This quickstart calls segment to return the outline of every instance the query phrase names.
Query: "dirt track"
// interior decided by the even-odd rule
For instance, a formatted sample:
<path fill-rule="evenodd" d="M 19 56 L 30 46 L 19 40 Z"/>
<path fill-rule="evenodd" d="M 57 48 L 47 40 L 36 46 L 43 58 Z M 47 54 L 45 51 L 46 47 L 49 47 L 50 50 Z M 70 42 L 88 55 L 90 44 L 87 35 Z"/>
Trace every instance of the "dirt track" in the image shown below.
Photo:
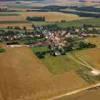
<path fill-rule="evenodd" d="M 100 85 L 100 83 L 96 83 L 98 84 L 93 85 L 83 88 L 75 90 L 71 92 L 66 93 L 58 96 L 53 97 L 47 100 L 57 100 L 64 97 L 64 96 L 68 96 L 76 94 L 84 91 L 87 90 L 99 87 Z"/>

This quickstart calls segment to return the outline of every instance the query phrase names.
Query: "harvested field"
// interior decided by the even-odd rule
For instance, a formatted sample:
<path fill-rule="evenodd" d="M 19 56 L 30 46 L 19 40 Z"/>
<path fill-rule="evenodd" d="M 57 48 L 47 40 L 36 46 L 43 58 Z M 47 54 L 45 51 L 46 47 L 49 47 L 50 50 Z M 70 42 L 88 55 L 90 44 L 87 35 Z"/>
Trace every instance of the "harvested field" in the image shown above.
<path fill-rule="evenodd" d="M 100 53 L 100 48 L 96 48 L 92 49 L 89 49 L 76 52 L 75 51 L 75 56 L 79 57 L 87 62 L 92 66 L 98 69 L 100 69 L 100 55 L 99 57 Z"/>
<path fill-rule="evenodd" d="M 49 22 L 53 21 L 52 22 L 64 20 L 69 21 L 81 19 L 82 18 L 78 16 L 73 14 L 65 14 L 57 12 L 20 12 L 16 14 L 19 14 L 19 16 L 8 16 L 10 15 L 6 16 L 0 16 L 0 21 L 4 21 L 2 20 L 6 21 L 10 20 L 8 21 L 21 21 L 26 20 L 26 17 L 29 16 L 45 16 L 46 17 L 46 21 L 51 21 Z"/>
<path fill-rule="evenodd" d="M 88 41 L 94 44 L 96 44 L 97 47 L 100 47 L 100 36 L 96 37 L 91 37 L 87 39 Z"/>
<path fill-rule="evenodd" d="M 0 21 L 24 21 L 24 19 L 20 16 L 11 16 L 7 15 L 9 16 L 0 16 Z"/>
<path fill-rule="evenodd" d="M 25 25 L 28 29 L 32 29 L 32 25 L 29 23 L 5 23 L 7 24 L 3 23 L 0 23 L 0 28 L 7 28 L 8 26 L 17 27 L 15 26 L 20 26 L 22 29 Z"/>
<path fill-rule="evenodd" d="M 77 75 L 74 71 L 68 72 L 62 74 L 56 75 L 51 74 L 45 66 L 32 52 L 29 48 L 25 47 L 20 47 L 22 48 L 6 48 L 6 52 L 1 54 L 0 55 L 0 88 L 1 98 L 0 100 L 43 100 L 48 97 L 55 96 L 53 95 L 58 95 L 59 93 L 63 93 L 67 91 L 72 91 L 72 90 L 86 86 L 87 86 L 87 83 Z"/>
<path fill-rule="evenodd" d="M 21 17 L 22 15 L 24 19 L 25 18 L 28 16 L 45 16 L 46 17 L 46 21 L 48 21 L 52 22 L 64 20 L 69 21 L 81 19 L 82 18 L 78 16 L 73 14 L 65 14 L 57 12 L 25 12 L 27 13 L 22 13 Z"/>

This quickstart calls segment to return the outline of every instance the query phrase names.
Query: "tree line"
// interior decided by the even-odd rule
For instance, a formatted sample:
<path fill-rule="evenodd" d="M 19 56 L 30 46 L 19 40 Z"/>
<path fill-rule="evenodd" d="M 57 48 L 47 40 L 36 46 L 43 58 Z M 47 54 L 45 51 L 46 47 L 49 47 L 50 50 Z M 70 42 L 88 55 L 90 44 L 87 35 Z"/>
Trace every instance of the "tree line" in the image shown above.
<path fill-rule="evenodd" d="M 45 21 L 45 17 L 32 17 L 28 16 L 26 19 L 26 20 L 31 21 Z"/>

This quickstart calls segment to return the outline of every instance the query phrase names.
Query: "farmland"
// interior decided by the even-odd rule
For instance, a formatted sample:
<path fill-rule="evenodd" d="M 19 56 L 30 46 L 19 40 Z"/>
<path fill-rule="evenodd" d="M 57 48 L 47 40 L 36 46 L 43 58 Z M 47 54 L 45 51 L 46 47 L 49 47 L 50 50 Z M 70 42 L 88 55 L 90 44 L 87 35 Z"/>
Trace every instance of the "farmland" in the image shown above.
<path fill-rule="evenodd" d="M 36 25 L 43 25 L 51 23 L 62 22 L 60 21 L 64 21 L 67 23 L 57 23 L 59 26 L 59 24 L 64 27 L 67 26 L 76 26 L 80 24 L 87 23 L 91 24 L 92 23 L 97 23 L 98 26 L 99 22 L 98 24 L 99 16 L 96 20 L 94 16 L 81 16 L 80 13 L 79 15 L 76 13 L 71 12 L 72 10 L 73 12 L 73 10 L 78 12 L 79 13 L 81 12 L 84 15 L 83 13 L 90 15 L 91 14 L 96 15 L 94 14 L 99 14 L 99 8 L 93 8 L 92 6 L 86 5 L 85 5 L 81 7 L 78 5 L 82 5 L 82 3 L 74 3 L 74 2 L 70 4 L 70 1 L 67 6 L 62 6 L 56 5 L 58 6 L 46 5 L 42 4 L 38 5 L 36 3 L 36 5 L 32 3 L 29 3 L 29 5 L 27 5 L 23 3 L 19 4 L 13 3 L 13 5 L 8 3 L 3 6 L 8 8 L 8 11 L 4 11 L 0 12 L 0 27 L 4 28 L 9 25 L 11 26 L 12 25 L 16 26 L 16 23 L 19 23 L 19 26 L 23 26 L 21 25 L 23 24 L 29 28 L 29 24 L 31 25 L 32 23 Z M 45 17 L 46 21 L 44 22 L 40 22 L 40 23 L 36 21 L 37 22 L 27 22 L 26 19 L 28 16 L 32 17 L 36 16 L 37 17 Z M 66 10 L 67 10 L 70 12 L 62 12 Z M 26 25 L 23 23 L 27 23 Z M 92 11 L 90 10 L 91 8 L 92 10 Z M 93 18 L 95 19 L 90 19 Z M 4 5 L 2 4 L 0 4 L 2 5 Z M 94 4 L 93 6 L 95 6 Z M 89 22 L 88 20 L 89 18 Z"/>
<path fill-rule="evenodd" d="M 9 14 L 5 13 L 1 13 L 0 20 L 0 27 L 2 28 L 6 28 L 8 26 L 14 26 L 12 25 L 17 26 L 18 26 L 18 23 L 20 27 L 25 26 L 27 26 L 25 27 L 31 28 L 32 23 L 31 22 L 27 22 L 26 19 L 28 16 L 41 16 L 46 18 L 46 22 L 33 22 L 33 24 L 39 25 L 43 25 L 47 23 L 47 24 L 50 23 L 58 21 L 58 22 L 62 20 L 70 21 L 75 20 L 84 19 L 76 15 L 72 14 L 66 14 L 55 12 L 38 12 L 40 13 L 36 12 L 18 12 L 20 13 L 16 12 L 18 13 L 9 13 L 11 14 L 7 13 Z"/>
<path fill-rule="evenodd" d="M 64 93 L 66 91 L 70 91 L 74 89 L 86 86 L 87 85 L 89 85 L 75 73 L 74 70 L 57 75 L 54 75 L 50 73 L 45 65 L 39 60 L 37 58 L 32 52 L 29 48 L 23 47 L 19 48 L 6 48 L 6 52 L 2 54 L 0 54 L 0 75 L 1 76 L 0 81 L 0 91 L 2 99 L 1 100 L 5 99 L 8 100 L 15 100 L 19 99 L 23 100 L 26 98 L 28 98 L 28 100 L 39 99 L 50 97 L 54 95 L 56 95 L 60 93 Z M 6 90 L 5 92 L 5 88 L 6 86 Z M 7 61 L 6 62 L 6 63 L 3 62 Z M 74 82 L 75 84 L 72 83 Z M 9 58 L 10 56 L 10 60 Z M 71 84 L 71 88 L 70 86 Z"/>
<path fill-rule="evenodd" d="M 75 62 L 68 56 L 70 54 L 68 54 L 64 56 L 55 57 L 51 56 L 49 55 L 50 54 L 46 55 L 44 59 L 41 59 L 42 61 L 47 67 L 50 72 L 54 74 L 58 74 L 66 72 L 73 70 L 76 70 L 80 68 L 81 66 L 81 65 Z M 47 47 L 33 47 L 33 49 L 32 49 L 35 54 L 37 52 L 48 51 Z"/>
<path fill-rule="evenodd" d="M 2 54 L 0 54 L 0 60 L 1 60 L 0 64 L 1 74 L 1 78 L 0 83 L 2 87 L 0 87 L 1 93 L 1 98 L 6 98 L 8 100 L 13 100 L 13 99 L 15 100 L 19 98 L 22 100 L 23 100 L 26 98 L 30 99 L 31 100 L 34 98 L 34 99 L 38 99 L 37 98 L 41 100 L 40 98 L 46 98 L 61 94 L 67 92 L 83 87 L 88 86 L 88 83 L 81 78 L 76 72 L 76 70 L 80 69 L 80 65 L 73 61 L 72 60 L 69 55 L 64 56 L 60 56 L 56 58 L 54 57 L 48 57 L 49 55 L 44 59 L 39 60 L 32 52 L 30 48 L 24 47 L 20 47 L 22 48 L 5 48 L 6 50 L 6 52 Z M 87 51 L 91 52 L 93 50 L 90 49 L 88 50 L 81 50 L 83 51 L 73 52 L 76 53 L 81 54 L 82 57 L 82 52 L 84 52 L 84 56 L 87 52 Z M 35 52 L 40 50 L 41 49 L 35 48 L 34 51 Z M 47 48 L 41 48 L 42 51 L 47 50 Z M 49 68 L 53 65 L 50 64 L 55 64 L 55 67 Z M 69 98 L 74 98 L 74 96 L 70 97 L 66 97 L 69 99 L 67 100 L 70 100 Z M 6 90 L 5 92 L 5 87 L 7 87 Z M 32 94 L 30 95 L 25 95 L 27 94 Z M 4 71 L 6 68 L 6 74 L 5 71 Z M 4 63 L 5 61 L 6 59 L 6 63 Z M 93 53 L 89 54 L 91 55 Z M 12 89 L 13 91 L 13 92 L 11 91 Z M 10 55 L 10 60 L 9 58 Z M 74 82 L 75 84 L 72 83 Z M 70 86 L 71 84 L 71 88 Z M 53 87 L 53 91 L 52 89 Z M 0 99 L 2 100 L 4 99 Z M 56 67 L 57 66 L 59 67 Z M 77 99 L 77 96 L 76 97 Z M 74 99 L 71 99 L 72 100 Z"/>
<path fill-rule="evenodd" d="M 100 69 L 99 66 L 100 66 L 99 62 L 100 58 L 98 54 L 100 53 L 100 51 L 99 53 L 100 49 L 99 48 L 95 48 L 95 49 L 78 50 L 66 53 L 66 55 L 55 57 L 48 54 L 46 54 L 44 58 L 40 59 L 43 63 L 44 64 L 45 64 L 50 72 L 54 74 L 60 74 L 66 72 L 72 71 L 73 70 L 79 73 L 76 73 L 80 75 L 81 75 L 84 80 L 85 77 L 84 72 L 85 72 L 89 73 L 87 72 L 91 70 L 91 69 L 85 66 L 84 62 L 88 63 L 89 64 L 97 69 Z M 33 47 L 33 49 L 32 49 L 35 54 L 38 52 L 46 52 L 48 51 L 47 47 Z M 99 80 L 97 79 L 96 78 L 91 76 L 92 75 L 88 76 L 87 75 L 85 76 L 90 78 L 89 79 L 88 81 L 86 77 L 86 81 L 90 83 L 97 81 Z M 80 60 L 81 58 L 82 60 L 82 61 Z M 94 57 L 91 57 L 92 56 Z"/>
<path fill-rule="evenodd" d="M 62 18 L 63 14 L 61 14 L 61 15 L 58 19 L 57 15 L 58 16 L 57 14 L 53 14 L 55 15 L 49 19 L 48 15 L 49 17 L 48 13 L 47 15 L 45 15 L 47 19 L 47 21 L 45 22 L 34 22 L 36 21 L 30 22 L 29 22 L 24 19 L 28 16 L 27 14 L 25 18 L 25 16 L 18 16 L 16 20 L 16 16 L 12 17 L 14 16 L 9 16 L 3 17 L 2 15 L 1 19 L 2 18 L 0 22 L 0 28 L 6 28 L 8 26 L 21 26 L 19 27 L 26 26 L 28 28 L 32 28 L 31 25 L 33 24 L 37 26 L 45 25 L 52 24 L 50 25 L 55 24 L 59 27 L 64 28 L 65 28 L 73 26 L 78 27 L 81 25 L 85 24 L 89 24 L 99 27 L 100 25 L 99 20 L 100 22 L 100 18 L 94 19 L 96 18 L 90 18 L 86 19 L 88 18 L 83 19 L 85 18 L 80 18 L 76 16 L 70 17 L 72 15 L 67 15 L 63 17 Z M 35 14 L 35 16 L 41 16 L 39 15 L 43 16 L 43 14 Z M 60 20 L 67 20 L 67 22 L 59 22 L 57 21 L 62 21 Z M 28 15 L 32 16 L 31 14 Z M 52 16 L 52 13 L 51 14 Z"/>
<path fill-rule="evenodd" d="M 100 69 L 100 65 L 99 61 L 100 63 L 100 58 L 98 54 L 100 54 L 99 41 L 99 37 L 94 37 L 90 38 L 86 38 L 93 43 L 95 43 L 97 46 L 97 48 L 91 49 L 80 50 L 74 51 L 70 53 L 68 53 L 64 56 L 53 57 L 49 55 L 48 54 L 45 58 L 41 59 L 40 59 L 45 66 L 46 66 L 49 71 L 50 72 L 54 74 L 55 75 L 61 75 L 63 73 L 68 72 L 72 72 L 74 70 L 76 74 L 82 78 L 86 83 L 91 84 L 96 83 L 100 81 L 100 77 L 90 76 L 92 75 L 88 76 L 87 76 L 86 72 L 88 73 L 89 68 L 88 70 L 85 66 L 83 66 L 80 64 L 85 62 L 86 62 L 92 66 L 93 67 L 97 69 Z M 99 97 L 99 86 L 98 88 L 84 91 L 82 92 L 71 96 L 63 97 L 60 99 L 56 99 L 59 100 L 72 100 L 76 99 L 83 100 L 84 97 L 87 100 L 89 99 L 87 98 L 92 98 L 94 100 L 94 98 L 98 98 L 95 100 L 100 100 L 98 99 Z M 34 46 L 33 51 L 34 53 L 38 51 L 38 52 L 41 51 L 45 51 L 49 49 L 45 48 L 37 47 L 35 48 Z M 72 59 L 72 57 L 75 57 L 75 59 Z M 77 73 L 78 70 L 81 73 Z M 97 94 L 94 93 L 97 92 Z M 93 94 L 92 96 L 90 95 Z M 81 61 L 82 59 L 82 63 Z M 81 62 L 78 62 L 79 61 Z"/>
<path fill-rule="evenodd" d="M 75 53 L 75 55 L 76 55 L 85 60 L 94 67 L 97 67 L 95 68 L 100 69 L 100 57 L 97 55 L 100 54 L 100 49 L 98 48 L 94 49 L 88 50 L 83 50 L 85 51 Z"/>
<path fill-rule="evenodd" d="M 96 18 L 92 18 L 88 19 L 84 19 L 80 20 L 72 21 L 65 23 L 60 24 L 62 23 L 60 23 L 56 24 L 60 27 L 64 27 L 62 28 L 66 27 L 64 28 L 68 27 L 73 26 L 79 27 L 81 25 L 86 24 L 90 24 L 96 26 L 100 26 L 100 22 L 99 24 L 100 20 L 100 18 L 94 19 Z"/>
<path fill-rule="evenodd" d="M 36 12 L 21 12 L 11 13 L 9 14 L 8 12 L 8 15 L 5 11 L 5 13 L 1 13 L 0 20 L 3 20 L 1 21 L 5 20 L 6 21 L 8 17 L 8 20 L 14 21 L 15 19 L 15 21 L 20 20 L 26 20 L 26 17 L 29 16 L 42 16 L 46 17 L 46 21 L 51 21 L 55 22 L 56 21 L 67 20 L 68 21 L 82 19 L 78 16 L 73 14 L 65 14 L 57 12 L 38 12 L 40 13 Z"/>
<path fill-rule="evenodd" d="M 10 2 L 12 3 L 7 2 L 3 3 L 0 2 L 0 100 L 54 100 L 53 97 L 59 96 L 68 93 L 69 95 L 71 91 L 76 91 L 90 86 L 96 84 L 100 82 L 100 17 L 100 13 L 99 3 L 68 2 L 66 5 L 66 0 L 63 1 L 59 0 L 55 0 L 54 4 L 50 0 L 50 4 L 44 3 L 46 1 L 44 0 L 40 3 L 30 2 Z M 98 100 L 100 94 L 100 90 L 98 86 L 98 88 L 83 91 L 74 95 L 66 96 L 58 100 L 89 100 L 89 98 L 94 100 Z M 56 1 L 60 1 L 57 4 Z"/>

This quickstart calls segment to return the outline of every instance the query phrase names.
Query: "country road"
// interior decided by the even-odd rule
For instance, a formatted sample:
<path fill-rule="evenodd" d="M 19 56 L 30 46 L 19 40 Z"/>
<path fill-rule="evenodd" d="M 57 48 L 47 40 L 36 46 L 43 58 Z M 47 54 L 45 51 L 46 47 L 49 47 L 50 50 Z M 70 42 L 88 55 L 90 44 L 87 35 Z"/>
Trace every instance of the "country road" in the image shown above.
<path fill-rule="evenodd" d="M 57 96 L 47 99 L 48 100 L 57 100 L 63 97 L 73 95 L 84 91 L 90 89 L 97 87 L 99 87 L 100 85 L 100 83 L 98 83 L 84 88 L 78 89 L 70 92 L 64 93 L 66 94 L 62 94 L 58 96 Z"/>

